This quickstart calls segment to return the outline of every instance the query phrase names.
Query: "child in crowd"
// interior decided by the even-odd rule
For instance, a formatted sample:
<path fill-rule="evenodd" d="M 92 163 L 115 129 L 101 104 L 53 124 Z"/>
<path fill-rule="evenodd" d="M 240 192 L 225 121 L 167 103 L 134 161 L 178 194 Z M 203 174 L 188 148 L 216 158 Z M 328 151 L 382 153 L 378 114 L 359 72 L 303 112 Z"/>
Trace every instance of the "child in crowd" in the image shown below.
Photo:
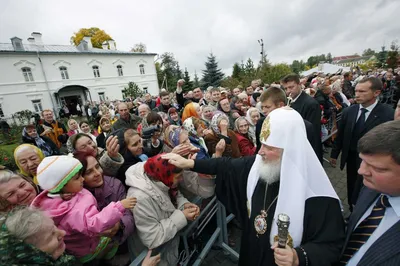
<path fill-rule="evenodd" d="M 96 199 L 89 191 L 83 188 L 83 178 L 81 175 L 82 164 L 75 158 L 68 156 L 52 156 L 44 159 L 38 167 L 38 179 L 39 185 L 44 191 L 36 197 L 32 203 L 32 206 L 42 209 L 53 219 L 56 226 L 66 232 L 64 239 L 66 246 L 66 251 L 70 254 L 75 256 L 83 263 L 102 258 L 107 259 L 111 259 L 115 254 L 118 248 L 118 244 L 111 241 L 110 238 L 101 236 L 114 227 L 122 218 L 126 209 L 133 209 L 136 204 L 136 198 L 128 198 L 118 202 L 112 202 L 100 212 L 98 211 Z"/>

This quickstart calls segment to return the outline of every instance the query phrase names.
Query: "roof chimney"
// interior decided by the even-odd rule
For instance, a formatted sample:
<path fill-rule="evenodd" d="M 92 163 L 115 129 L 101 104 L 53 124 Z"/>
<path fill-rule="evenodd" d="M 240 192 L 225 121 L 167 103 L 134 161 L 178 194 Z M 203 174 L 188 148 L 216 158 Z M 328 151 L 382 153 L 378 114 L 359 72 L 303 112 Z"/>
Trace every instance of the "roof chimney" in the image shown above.
<path fill-rule="evenodd" d="M 30 37 L 27 39 L 29 43 L 34 44 L 35 44 L 35 39 L 32 37 Z"/>
<path fill-rule="evenodd" d="M 116 50 L 116 45 L 114 40 L 112 39 L 108 41 L 109 45 L 109 50 Z"/>
<path fill-rule="evenodd" d="M 12 39 L 11 37 L 11 40 L 13 47 L 15 51 L 24 51 L 24 48 L 22 43 L 22 39 L 21 39 L 17 37 L 13 37 Z"/>
<path fill-rule="evenodd" d="M 32 32 L 31 36 L 34 38 L 34 41 L 36 45 L 43 45 L 42 38 L 42 34 L 39 32 Z"/>
<path fill-rule="evenodd" d="M 84 39 L 83 40 L 87 42 L 87 45 L 88 49 L 92 49 L 93 47 L 91 40 L 91 37 L 86 36 L 82 38 Z"/>
<path fill-rule="evenodd" d="M 108 48 L 108 44 L 106 41 L 102 43 L 102 49 L 107 50 Z"/>

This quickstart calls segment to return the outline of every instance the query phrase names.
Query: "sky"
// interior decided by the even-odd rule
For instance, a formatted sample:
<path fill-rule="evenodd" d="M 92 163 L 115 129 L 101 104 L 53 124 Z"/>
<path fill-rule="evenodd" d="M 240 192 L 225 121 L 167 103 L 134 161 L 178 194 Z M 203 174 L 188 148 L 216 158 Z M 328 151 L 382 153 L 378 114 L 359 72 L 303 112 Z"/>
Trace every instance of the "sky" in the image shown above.
<path fill-rule="evenodd" d="M 233 64 L 250 58 L 257 64 L 260 60 L 260 46 L 257 40 L 263 39 L 267 58 L 273 63 L 290 63 L 294 60 L 306 60 L 310 56 L 329 52 L 334 56 L 349 55 L 361 52 L 368 47 L 377 50 L 384 44 L 388 47 L 393 39 L 400 39 L 400 27 L 396 20 L 400 6 L 400 0 L 269 0 L 203 0 L 199 1 L 181 0 L 112 0 L 79 0 L 58 1 L 50 0 L 0 0 L 0 42 L 5 43 L 15 36 L 22 38 L 25 42 L 32 32 L 41 32 L 44 44 L 69 44 L 71 36 L 81 28 L 98 27 L 106 31 L 116 42 L 118 50 L 128 50 L 139 42 L 146 43 L 148 52 L 158 53 L 173 52 L 182 69 L 187 68 L 192 75 L 196 71 L 200 77 L 208 54 L 212 51 L 216 56 L 220 67 L 227 75 L 231 74 Z"/>

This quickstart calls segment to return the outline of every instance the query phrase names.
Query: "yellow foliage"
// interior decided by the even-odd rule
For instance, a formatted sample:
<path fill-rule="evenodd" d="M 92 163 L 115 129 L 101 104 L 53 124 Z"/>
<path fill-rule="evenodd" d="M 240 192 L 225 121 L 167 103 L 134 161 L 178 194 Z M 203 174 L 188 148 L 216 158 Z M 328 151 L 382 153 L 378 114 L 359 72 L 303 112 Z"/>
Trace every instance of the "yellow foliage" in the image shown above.
<path fill-rule="evenodd" d="M 93 47 L 102 49 L 102 42 L 112 40 L 111 36 L 106 33 L 105 31 L 100 29 L 96 27 L 92 27 L 90 28 L 82 28 L 71 37 L 71 42 L 76 46 L 78 46 L 81 41 L 84 37 L 91 37 L 91 40 Z"/>

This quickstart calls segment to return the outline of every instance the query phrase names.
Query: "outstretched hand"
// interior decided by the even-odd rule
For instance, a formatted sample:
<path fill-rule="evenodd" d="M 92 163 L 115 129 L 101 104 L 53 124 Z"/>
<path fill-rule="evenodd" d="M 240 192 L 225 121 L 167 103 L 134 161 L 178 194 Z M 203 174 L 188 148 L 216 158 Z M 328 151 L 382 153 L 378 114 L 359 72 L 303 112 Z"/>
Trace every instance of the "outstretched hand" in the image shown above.
<path fill-rule="evenodd" d="M 110 136 L 106 141 L 106 149 L 109 156 L 109 157 L 114 158 L 118 158 L 120 146 L 118 140 L 117 136 Z"/>
<path fill-rule="evenodd" d="M 167 153 L 169 154 L 162 155 L 162 157 L 160 158 L 168 160 L 168 164 L 169 163 L 179 168 L 184 169 L 188 169 L 193 168 L 194 164 L 194 161 L 190 159 L 186 159 L 181 156 L 177 154 L 171 153 Z"/>

